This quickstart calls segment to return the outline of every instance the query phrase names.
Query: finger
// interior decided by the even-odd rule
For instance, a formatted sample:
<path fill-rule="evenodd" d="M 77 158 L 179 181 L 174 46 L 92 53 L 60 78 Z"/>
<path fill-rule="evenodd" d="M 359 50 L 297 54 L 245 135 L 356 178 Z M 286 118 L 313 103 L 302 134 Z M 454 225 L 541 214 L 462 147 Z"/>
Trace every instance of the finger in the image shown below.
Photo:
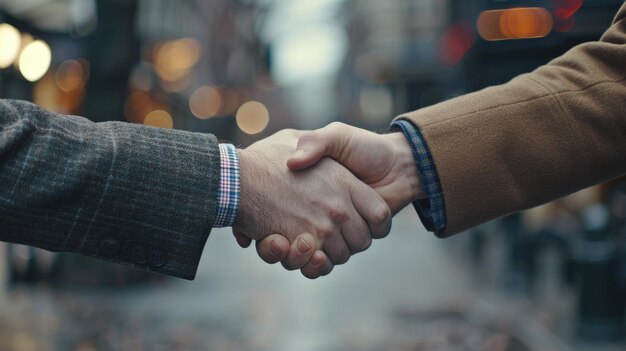
<path fill-rule="evenodd" d="M 240 247 L 245 248 L 249 247 L 252 241 L 253 240 L 241 232 L 237 231 L 233 229 L 233 234 L 236 240 Z"/>
<path fill-rule="evenodd" d="M 303 133 L 298 140 L 298 144 L 294 153 L 287 161 L 287 165 L 290 170 L 295 171 L 305 169 L 315 164 L 326 155 L 333 158 L 341 163 L 341 156 L 349 141 L 349 129 L 346 125 L 334 122 L 325 127 L 315 131 Z"/>
<path fill-rule="evenodd" d="M 389 207 L 379 194 L 378 194 L 371 188 L 365 184 L 356 180 L 350 183 L 350 195 L 355 209 L 367 223 L 371 232 L 372 237 L 376 239 L 387 237 L 391 229 L 392 219 L 392 214 Z"/>
<path fill-rule="evenodd" d="M 304 233 L 297 236 L 293 242 L 292 242 L 286 259 L 282 260 L 282 265 L 288 270 L 300 269 L 306 265 L 314 254 L 317 246 L 315 237 L 308 233 Z"/>
<path fill-rule="evenodd" d="M 332 262 L 329 262 L 329 265 L 327 265 L 326 269 L 323 273 L 322 276 L 325 276 L 331 273 L 335 266 Z"/>
<path fill-rule="evenodd" d="M 323 251 L 317 249 L 309 261 L 305 266 L 301 268 L 301 273 L 306 277 L 310 279 L 315 279 L 321 276 L 326 274 L 332 270 L 332 264 L 330 260 Z"/>
<path fill-rule="evenodd" d="M 323 250 L 330 259 L 334 265 L 338 265 L 346 263 L 350 257 L 350 249 L 347 243 L 343 237 L 340 233 L 332 233 L 332 235 L 321 235 L 322 238 L 324 238 L 323 243 Z"/>
<path fill-rule="evenodd" d="M 289 252 L 289 241 L 283 236 L 279 234 L 272 234 L 261 240 L 256 242 L 256 247 L 259 257 L 267 263 L 273 264 L 283 260 L 286 258 Z"/>
<path fill-rule="evenodd" d="M 353 209 L 353 213 L 348 216 L 345 221 L 341 223 L 341 228 L 344 239 L 350 249 L 352 255 L 365 250 L 372 244 L 372 234 L 368 225 L 358 212 Z"/>

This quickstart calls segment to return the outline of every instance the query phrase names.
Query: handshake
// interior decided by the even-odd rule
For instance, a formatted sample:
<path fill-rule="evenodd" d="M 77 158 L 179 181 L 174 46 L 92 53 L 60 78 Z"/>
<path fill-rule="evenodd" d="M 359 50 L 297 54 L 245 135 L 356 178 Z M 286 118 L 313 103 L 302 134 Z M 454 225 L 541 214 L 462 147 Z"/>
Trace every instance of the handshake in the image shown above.
<path fill-rule="evenodd" d="M 300 269 L 304 276 L 313 279 L 330 273 L 334 266 L 347 262 L 350 256 L 369 248 L 373 239 L 385 238 L 391 228 L 391 218 L 404 207 L 416 200 L 426 198 L 410 145 L 402 133 L 377 134 L 340 123 L 334 123 L 312 132 L 284 130 L 239 151 L 241 186 L 239 210 L 233 226 L 233 232 L 240 246 L 248 247 L 254 239 L 259 256 L 268 263 L 281 262 L 287 270 Z"/>

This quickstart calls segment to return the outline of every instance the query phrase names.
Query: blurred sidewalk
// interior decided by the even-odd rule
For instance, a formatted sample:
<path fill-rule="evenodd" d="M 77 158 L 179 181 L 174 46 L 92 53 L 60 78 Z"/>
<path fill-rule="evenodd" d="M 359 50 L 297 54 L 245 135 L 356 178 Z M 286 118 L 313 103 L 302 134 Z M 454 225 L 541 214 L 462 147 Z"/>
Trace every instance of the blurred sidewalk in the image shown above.
<path fill-rule="evenodd" d="M 125 288 L 86 290 L 66 288 L 58 290 L 42 287 L 34 289 L 20 288 L 0 294 L 0 351 L 61 350 L 262 350 L 282 351 L 340 350 L 447 350 L 452 348 L 424 347 L 429 343 L 445 343 L 444 336 L 460 334 L 485 336 L 485 325 L 472 326 L 471 321 L 482 318 L 476 310 L 496 312 L 497 324 L 504 321 L 502 315 L 509 316 L 507 323 L 523 324 L 519 320 L 533 319 L 530 309 L 518 314 L 525 306 L 477 295 L 465 266 L 445 246 L 445 242 L 424 231 L 413 209 L 408 209 L 396 216 L 392 232 L 388 238 L 375 242 L 370 250 L 353 257 L 346 265 L 337 267 L 330 276 L 313 281 L 302 278 L 298 272 L 286 272 L 280 265 L 268 266 L 260 260 L 253 249 L 243 250 L 238 247 L 228 230 L 215 230 L 208 241 L 197 279 L 192 282 L 170 279 L 160 283 Z M 536 343 L 550 346 L 549 350 L 569 350 L 551 340 L 542 340 L 543 332 L 533 321 L 530 328 L 510 327 L 532 336 Z M 505 347 L 492 350 L 525 350 L 530 349 Z M 454 320 L 466 320 L 459 324 Z"/>

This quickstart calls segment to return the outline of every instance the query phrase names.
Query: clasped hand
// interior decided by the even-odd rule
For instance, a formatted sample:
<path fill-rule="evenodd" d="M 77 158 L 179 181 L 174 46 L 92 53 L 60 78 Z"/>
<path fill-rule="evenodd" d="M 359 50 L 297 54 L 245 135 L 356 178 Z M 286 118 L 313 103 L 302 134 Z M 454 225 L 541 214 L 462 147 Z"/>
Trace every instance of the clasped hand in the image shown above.
<path fill-rule="evenodd" d="M 312 279 L 330 273 L 334 266 L 347 262 L 350 256 L 369 248 L 373 239 L 381 239 L 389 234 L 392 216 L 411 202 L 424 197 L 409 144 L 401 133 L 377 134 L 340 123 L 333 123 L 312 133 L 285 129 L 240 151 L 241 205 L 232 231 L 242 247 L 248 247 L 252 240 L 257 240 L 257 253 L 267 263 L 281 262 L 285 268 L 291 270 L 300 269 L 303 275 Z"/>

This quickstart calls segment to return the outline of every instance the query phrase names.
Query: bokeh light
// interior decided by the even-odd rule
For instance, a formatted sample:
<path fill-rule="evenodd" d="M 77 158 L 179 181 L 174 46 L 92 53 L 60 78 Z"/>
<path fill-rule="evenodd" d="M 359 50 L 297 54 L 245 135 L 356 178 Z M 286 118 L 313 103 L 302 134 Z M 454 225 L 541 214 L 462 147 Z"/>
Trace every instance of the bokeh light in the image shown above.
<path fill-rule="evenodd" d="M 552 30 L 553 26 L 553 20 L 551 14 L 544 8 L 535 7 L 533 8 L 516 8 L 501 10 L 495 10 L 485 11 L 480 14 L 477 23 L 477 29 L 482 38 L 489 41 L 493 41 L 515 39 L 539 38 L 547 36 Z"/>
<path fill-rule="evenodd" d="M 169 129 L 173 128 L 173 120 L 171 116 L 167 111 L 161 110 L 156 110 L 149 113 L 145 118 L 142 124 L 146 125 L 163 128 Z"/>
<path fill-rule="evenodd" d="M 150 96 L 146 93 L 142 91 L 138 91 L 131 94 L 127 99 L 124 105 L 124 113 L 128 121 L 139 123 L 143 123 L 145 117 L 151 112 L 153 108 L 152 103 Z"/>
<path fill-rule="evenodd" d="M 19 31 L 15 28 L 9 24 L 4 23 L 0 25 L 0 70 L 8 67 L 14 62 L 17 57 L 19 53 L 21 43 L 21 39 Z"/>
<path fill-rule="evenodd" d="M 57 69 L 55 77 L 57 86 L 64 92 L 70 92 L 85 85 L 87 74 L 85 67 L 78 61 L 76 60 L 69 60 L 62 63 Z"/>
<path fill-rule="evenodd" d="M 208 86 L 202 86 L 195 90 L 192 94 L 189 100 L 189 106 L 192 113 L 197 117 L 201 119 L 207 119 L 216 116 L 220 110 L 222 103 L 220 91 L 216 88 Z"/>
<path fill-rule="evenodd" d="M 248 101 L 241 106 L 237 112 L 236 117 L 236 121 L 239 128 L 244 132 L 251 135 L 261 133 L 267 126 L 270 118 L 268 108 L 263 104 L 256 101 Z"/>
<path fill-rule="evenodd" d="M 335 25 L 320 24 L 308 28 L 291 31 L 277 38 L 273 46 L 274 63 L 272 67 L 272 74 L 280 84 L 289 85 L 295 84 L 304 80 L 313 79 L 334 74 L 341 66 L 346 54 L 348 46 L 348 38 L 344 29 Z"/>
<path fill-rule="evenodd" d="M 51 51 L 48 45 L 43 40 L 36 40 L 25 46 L 19 58 L 19 69 L 24 78 L 32 82 L 36 81 L 42 77 L 49 69 L 51 62 Z"/>
<path fill-rule="evenodd" d="M 583 0 L 553 0 L 552 2 L 553 12 L 554 16 L 559 19 L 565 20 L 570 18 L 581 8 L 583 4 Z"/>
<path fill-rule="evenodd" d="M 177 81 L 188 75 L 192 67 L 196 65 L 200 58 L 201 48 L 199 44 L 195 39 L 189 38 L 184 38 L 177 40 L 167 41 L 156 48 L 154 60 L 155 68 L 157 74 L 161 80 L 169 82 Z"/>
<path fill-rule="evenodd" d="M 454 24 L 447 29 L 443 36 L 439 50 L 439 55 L 440 59 L 444 64 L 452 66 L 458 64 L 471 48 L 475 41 L 475 33 L 468 23 L 463 21 Z"/>

